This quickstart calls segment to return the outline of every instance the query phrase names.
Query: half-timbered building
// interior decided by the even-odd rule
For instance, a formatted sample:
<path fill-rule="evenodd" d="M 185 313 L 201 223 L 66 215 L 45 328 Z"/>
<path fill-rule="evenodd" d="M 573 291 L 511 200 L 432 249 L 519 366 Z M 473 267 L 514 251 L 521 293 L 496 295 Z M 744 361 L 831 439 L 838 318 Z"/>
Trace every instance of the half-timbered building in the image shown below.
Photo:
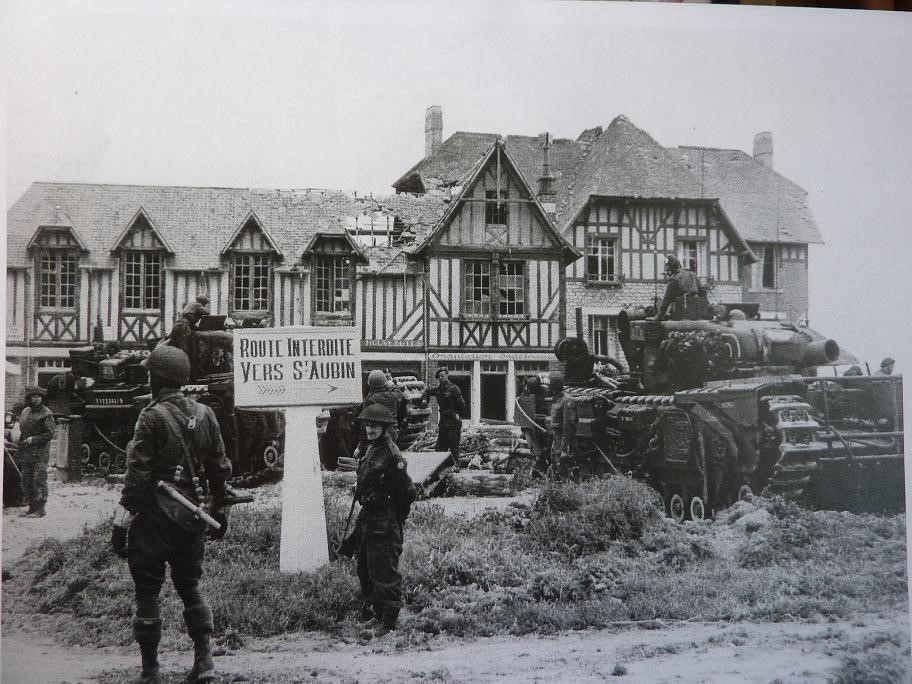
<path fill-rule="evenodd" d="M 566 240 L 585 256 L 566 265 L 567 333 L 581 333 L 597 353 L 620 355 L 615 332 L 618 312 L 625 306 L 652 304 L 664 294 L 663 257 L 672 253 L 699 276 L 713 302 L 757 301 L 766 315 L 797 320 L 808 318 L 808 244 L 822 241 L 802 189 L 771 170 L 772 140 L 768 133 L 757 134 L 754 157 L 740 151 L 703 148 L 666 148 L 621 115 L 606 128 L 597 127 L 582 132 L 576 139 L 553 139 L 547 134 L 536 136 L 507 135 L 503 146 L 526 178 L 537 180 L 537 196 Z M 442 141 L 440 111 L 429 109 L 425 157 L 393 183 L 396 192 L 448 196 L 466 177 L 498 135 L 458 132 Z"/>

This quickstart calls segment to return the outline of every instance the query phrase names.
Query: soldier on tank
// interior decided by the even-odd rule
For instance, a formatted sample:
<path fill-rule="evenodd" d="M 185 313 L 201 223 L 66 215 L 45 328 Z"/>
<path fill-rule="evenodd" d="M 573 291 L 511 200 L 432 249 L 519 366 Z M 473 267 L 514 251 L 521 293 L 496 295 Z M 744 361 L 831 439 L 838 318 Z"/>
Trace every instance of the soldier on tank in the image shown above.
<path fill-rule="evenodd" d="M 40 518 L 46 515 L 45 508 L 48 496 L 47 481 L 47 471 L 50 455 L 50 442 L 54 436 L 56 425 L 52 412 L 42 403 L 47 394 L 46 389 L 34 386 L 27 389 L 25 395 L 26 406 L 22 411 L 19 418 L 20 438 L 17 460 L 21 473 L 24 497 L 28 503 L 28 510 L 19 515 L 28 518 Z"/>
<path fill-rule="evenodd" d="M 186 681 L 193 682 L 212 681 L 215 677 L 210 641 L 214 626 L 212 613 L 199 589 L 207 528 L 195 518 L 188 519 L 182 509 L 161 493 L 157 486 L 160 480 L 171 484 L 193 503 L 199 504 L 211 497 L 210 515 L 222 525 L 218 532 L 208 532 L 212 539 L 221 539 L 227 529 L 227 517 L 224 510 L 226 480 L 231 472 L 231 464 L 226 456 L 217 421 L 211 409 L 183 395 L 178 389 L 189 380 L 190 365 L 187 356 L 177 348 L 165 346 L 154 350 L 144 364 L 149 372 L 153 401 L 139 416 L 133 438 L 127 448 L 127 467 L 122 495 L 115 514 L 111 542 L 115 553 L 128 561 L 135 588 L 136 612 L 132 627 L 142 657 L 142 674 L 138 681 L 150 684 L 159 682 L 158 647 L 162 630 L 159 596 L 165 577 L 166 565 L 170 566 L 172 582 L 184 606 L 183 617 L 194 646 L 194 663 Z"/>
<path fill-rule="evenodd" d="M 458 464 L 462 422 L 461 415 L 467 409 L 460 388 L 448 380 L 448 370 L 444 365 L 436 371 L 435 376 L 438 380 L 437 387 L 426 389 L 421 398 L 421 405 L 426 406 L 430 397 L 436 397 L 440 416 L 438 426 L 438 435 L 434 451 L 449 451 L 454 466 Z"/>
<path fill-rule="evenodd" d="M 183 308 L 179 317 L 172 328 L 167 340 L 167 344 L 182 350 L 190 357 L 191 353 L 191 336 L 202 317 L 209 314 L 208 304 L 210 299 L 204 294 L 198 296 L 195 301 L 187 303 Z"/>
<path fill-rule="evenodd" d="M 892 375 L 894 370 L 895 363 L 894 359 L 890 357 L 886 357 L 881 362 L 879 370 L 875 372 L 875 375 Z"/>
<path fill-rule="evenodd" d="M 395 628 L 401 607 L 402 579 L 398 567 L 403 541 L 403 528 L 411 506 L 417 497 L 416 488 L 407 473 L 406 463 L 398 449 L 387 437 L 387 431 L 395 424 L 395 417 L 389 409 L 380 404 L 371 404 L 356 418 L 363 426 L 367 441 L 357 471 L 356 497 L 361 506 L 355 528 L 358 539 L 356 554 L 358 575 L 364 603 L 359 617 L 366 621 L 378 620 L 380 632 L 385 632 Z"/>
<path fill-rule="evenodd" d="M 692 300 L 698 299 L 700 289 L 698 279 L 694 273 L 683 268 L 678 258 L 672 254 L 666 257 L 665 270 L 668 280 L 665 293 L 658 310 L 657 319 L 662 321 L 669 317 L 673 320 L 681 320 L 689 317 L 688 310 L 694 308 Z"/>

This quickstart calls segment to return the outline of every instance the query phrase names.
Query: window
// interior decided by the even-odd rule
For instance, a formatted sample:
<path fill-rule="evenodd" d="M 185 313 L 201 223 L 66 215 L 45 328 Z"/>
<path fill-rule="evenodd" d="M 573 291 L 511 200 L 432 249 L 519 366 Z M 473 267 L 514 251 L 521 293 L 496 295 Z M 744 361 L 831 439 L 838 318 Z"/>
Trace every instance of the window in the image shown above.
<path fill-rule="evenodd" d="M 695 274 L 699 275 L 700 253 L 700 243 L 696 241 L 682 241 L 680 244 L 680 257 L 683 268 L 689 270 Z"/>
<path fill-rule="evenodd" d="M 347 257 L 318 256 L 315 260 L 314 276 L 315 298 L 315 311 L 322 313 L 333 313 L 342 314 L 351 312 L 351 259 Z"/>
<path fill-rule="evenodd" d="M 485 206 L 485 223 L 489 225 L 494 224 L 506 225 L 508 222 L 508 215 L 509 211 L 508 204 L 504 200 L 508 198 L 508 194 L 505 190 L 500 192 L 500 200 L 498 202 L 497 191 L 485 191 L 485 197 L 486 201 Z"/>
<path fill-rule="evenodd" d="M 610 315 L 596 315 L 590 317 L 590 330 L 593 353 L 597 355 L 608 356 L 617 356 L 617 316 Z"/>
<path fill-rule="evenodd" d="M 489 315 L 491 311 L 491 279 L 490 275 L 491 263 L 487 261 L 466 261 L 464 277 L 464 304 L 463 309 L 464 313 L 472 315 Z"/>
<path fill-rule="evenodd" d="M 754 246 L 753 249 L 759 260 L 752 265 L 752 289 L 756 290 L 767 289 L 776 289 L 778 286 L 778 258 L 777 247 L 774 245 L 766 245 L 762 246 Z"/>
<path fill-rule="evenodd" d="M 125 299 L 124 304 L 126 309 L 160 309 L 161 293 L 161 257 L 160 253 L 134 251 L 126 252 L 124 267 L 124 291 Z"/>
<path fill-rule="evenodd" d="M 502 316 L 525 315 L 525 263 L 520 261 L 503 261 L 500 265 L 500 273 L 498 279 L 499 311 Z"/>
<path fill-rule="evenodd" d="M 64 250 L 52 250 L 40 254 L 39 278 L 40 292 L 40 306 L 48 308 L 76 308 L 77 261 L 75 252 Z"/>
<path fill-rule="evenodd" d="M 237 311 L 267 311 L 269 306 L 269 286 L 271 266 L 271 257 L 267 254 L 237 254 L 234 258 L 233 309 Z"/>
<path fill-rule="evenodd" d="M 586 248 L 586 277 L 588 282 L 616 282 L 618 274 L 616 266 L 617 260 L 617 239 L 612 237 L 591 236 Z"/>

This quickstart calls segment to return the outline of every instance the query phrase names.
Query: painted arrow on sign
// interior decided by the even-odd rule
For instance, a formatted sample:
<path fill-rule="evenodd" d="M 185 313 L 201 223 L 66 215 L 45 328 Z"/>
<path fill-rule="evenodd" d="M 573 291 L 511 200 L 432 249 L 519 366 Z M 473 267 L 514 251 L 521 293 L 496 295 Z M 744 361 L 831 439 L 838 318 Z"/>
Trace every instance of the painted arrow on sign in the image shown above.
<path fill-rule="evenodd" d="M 258 387 L 258 393 L 262 395 L 271 396 L 275 396 L 280 395 L 285 393 L 287 388 L 282 385 L 273 385 L 260 384 Z"/>

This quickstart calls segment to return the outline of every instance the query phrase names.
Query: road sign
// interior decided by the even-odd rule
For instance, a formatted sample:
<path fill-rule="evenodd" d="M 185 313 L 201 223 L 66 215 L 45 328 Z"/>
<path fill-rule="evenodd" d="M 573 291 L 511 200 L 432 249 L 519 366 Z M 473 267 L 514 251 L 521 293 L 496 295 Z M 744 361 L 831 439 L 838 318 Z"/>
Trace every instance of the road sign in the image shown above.
<path fill-rule="evenodd" d="M 234 330 L 233 359 L 235 407 L 285 407 L 286 423 L 279 567 L 282 572 L 291 573 L 315 570 L 328 562 L 328 547 L 316 427 L 316 420 L 323 406 L 362 402 L 362 394 L 359 333 L 354 327 L 284 327 L 268 329 L 260 328 Z"/>
<path fill-rule="evenodd" d="M 235 405 L 241 407 L 324 406 L 357 402 L 362 401 L 362 384 L 360 362 L 360 334 L 355 328 L 341 327 L 284 327 L 240 329 L 234 330 L 233 359 Z"/>

